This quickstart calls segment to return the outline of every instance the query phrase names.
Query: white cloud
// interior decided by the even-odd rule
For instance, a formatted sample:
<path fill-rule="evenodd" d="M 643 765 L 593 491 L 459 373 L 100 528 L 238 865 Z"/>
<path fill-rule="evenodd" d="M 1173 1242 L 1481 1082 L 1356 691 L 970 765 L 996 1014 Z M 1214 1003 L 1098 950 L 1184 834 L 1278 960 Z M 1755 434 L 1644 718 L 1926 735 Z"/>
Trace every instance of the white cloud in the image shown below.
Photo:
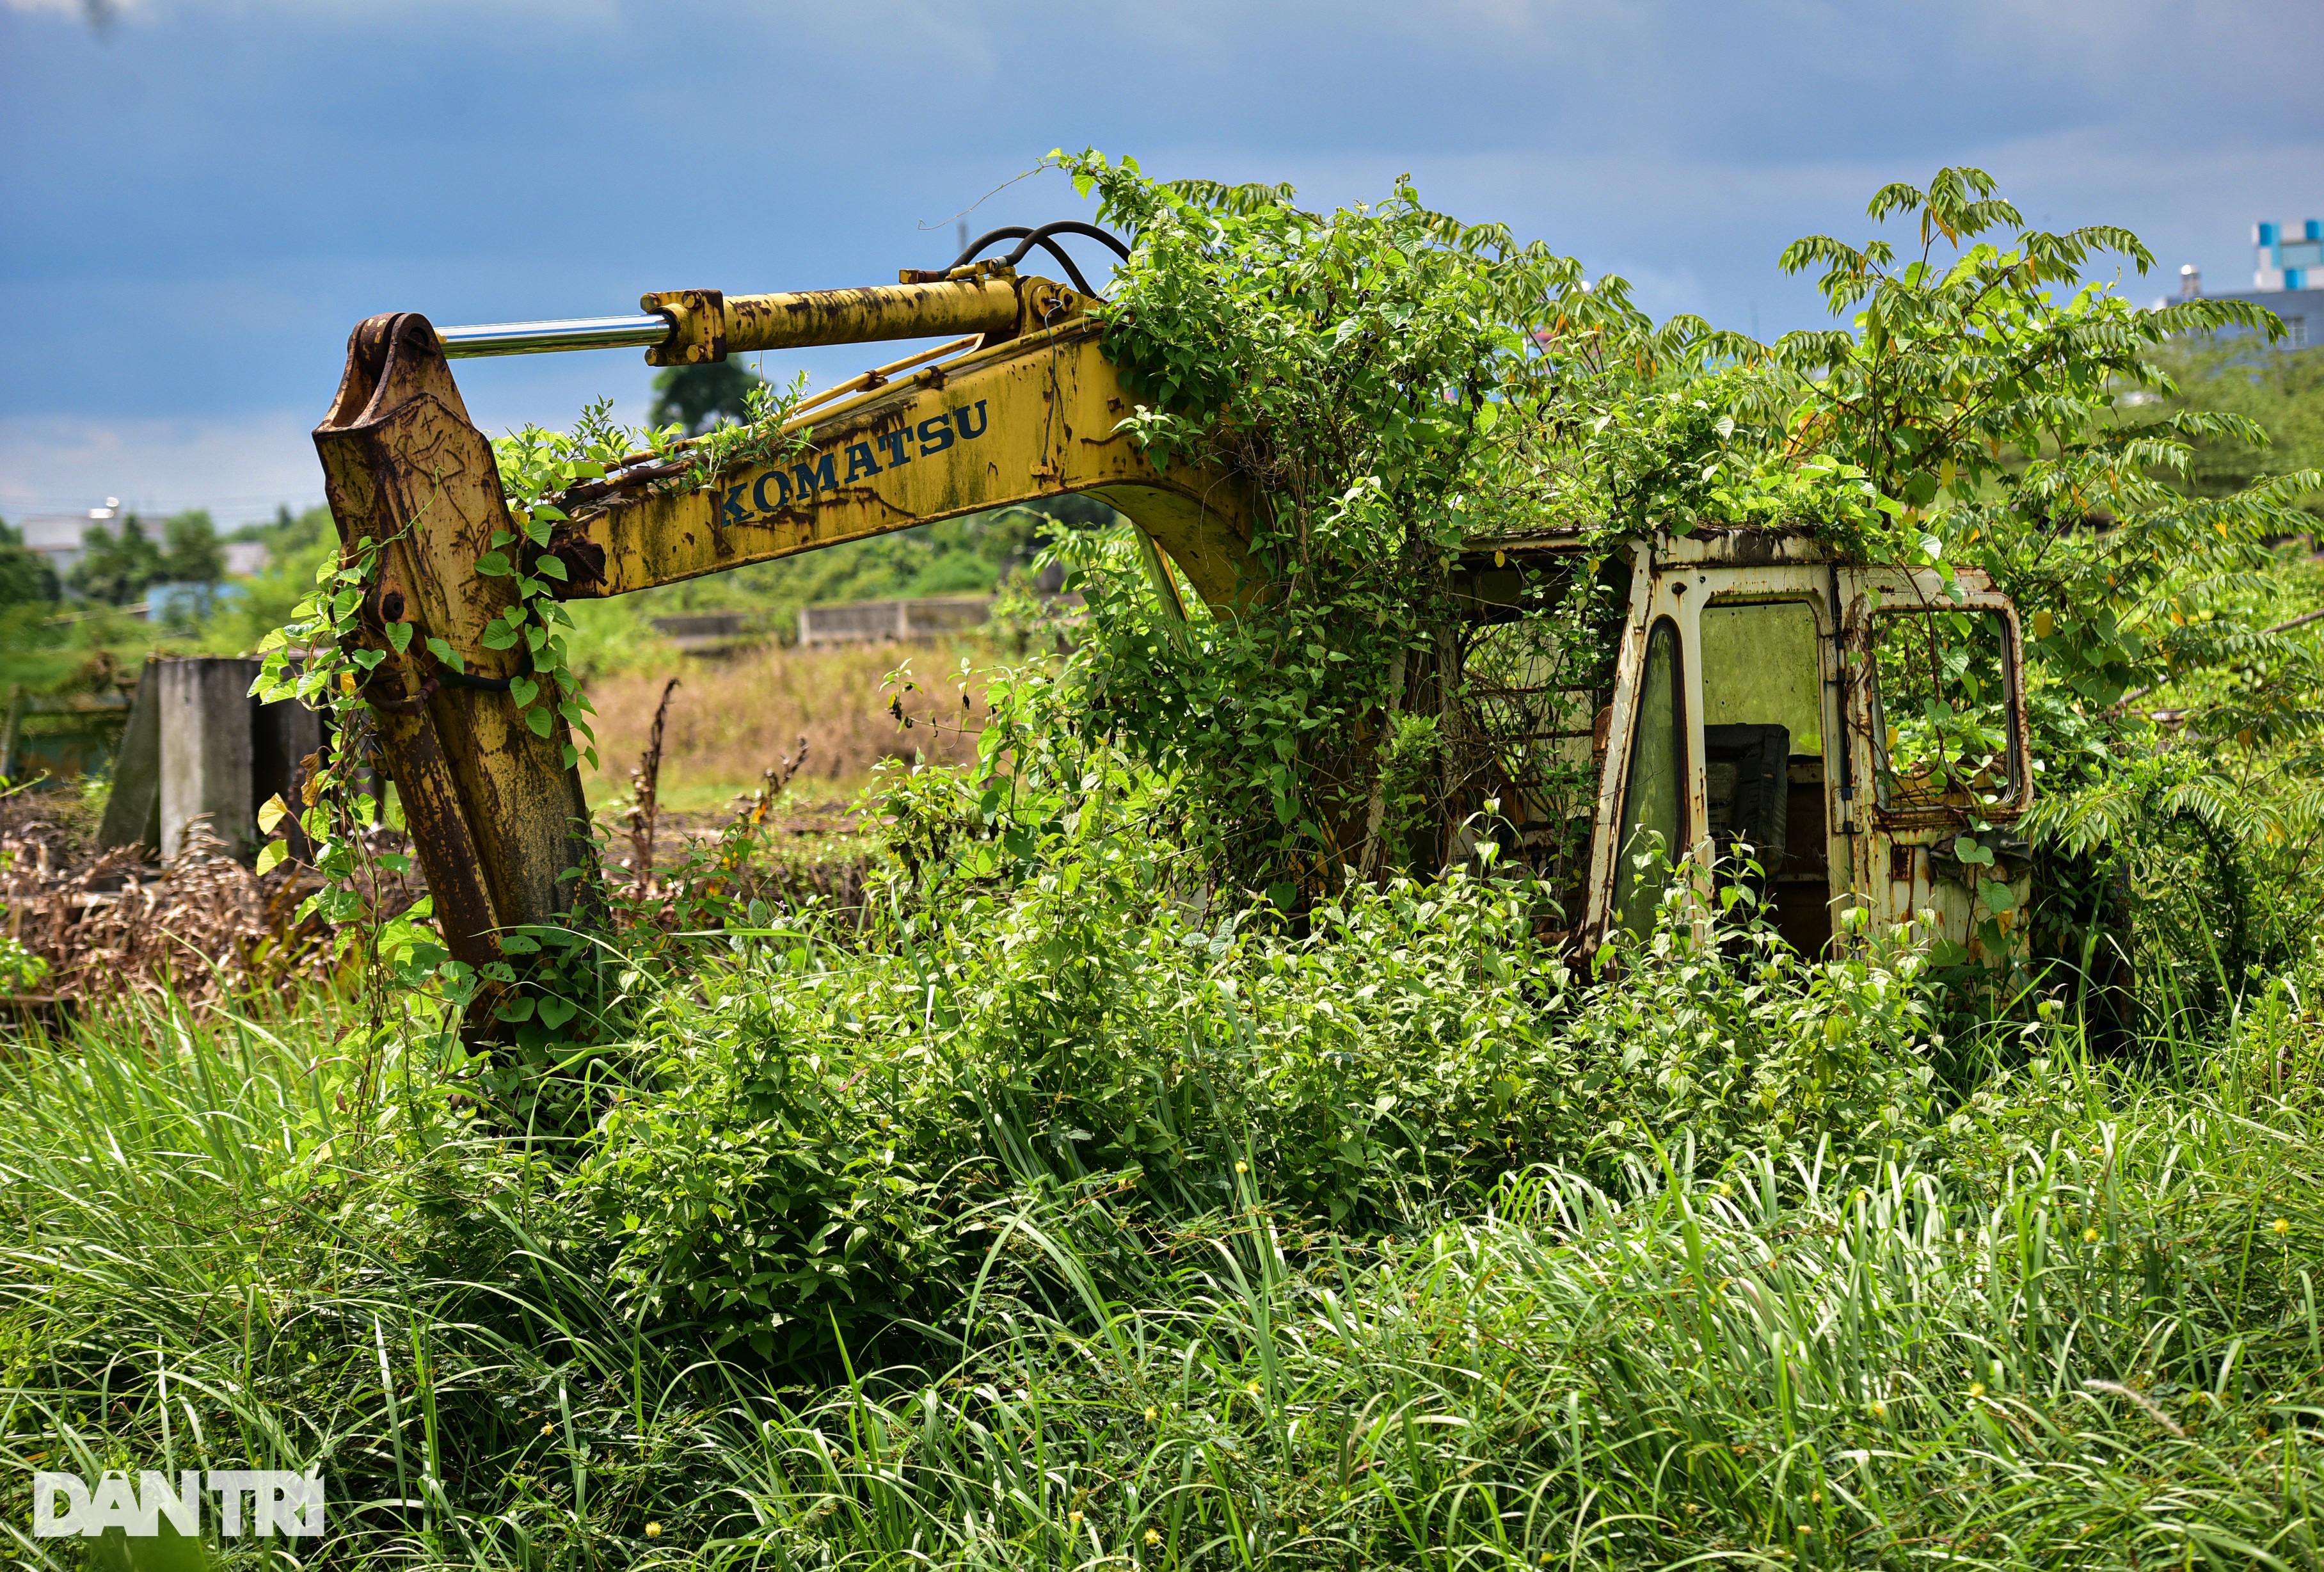
<path fill-rule="evenodd" d="M 309 434 L 313 418 L 278 411 L 223 421 L 177 419 L 121 421 L 78 417 L 17 416 L 0 418 L 0 517 L 85 509 L 114 495 L 140 512 L 164 513 L 205 506 L 225 525 L 271 515 L 277 504 L 300 509 L 322 500 L 322 476 Z"/>

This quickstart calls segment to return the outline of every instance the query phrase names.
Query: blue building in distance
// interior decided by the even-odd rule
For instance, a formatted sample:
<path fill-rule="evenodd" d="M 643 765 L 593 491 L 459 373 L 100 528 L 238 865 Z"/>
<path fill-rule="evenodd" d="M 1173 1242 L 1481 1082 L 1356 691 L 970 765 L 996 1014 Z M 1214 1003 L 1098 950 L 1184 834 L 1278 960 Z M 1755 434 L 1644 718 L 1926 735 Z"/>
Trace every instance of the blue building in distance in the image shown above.
<path fill-rule="evenodd" d="M 2181 268 L 2181 299 L 2206 298 L 2250 301 L 2276 314 L 2286 329 L 2277 347 L 2287 349 L 2307 348 L 2324 336 L 2324 220 L 2308 218 L 2296 225 L 2260 222 L 2253 227 L 2256 264 L 2252 290 L 2223 291 L 2206 296 L 2198 270 L 2191 265 Z"/>

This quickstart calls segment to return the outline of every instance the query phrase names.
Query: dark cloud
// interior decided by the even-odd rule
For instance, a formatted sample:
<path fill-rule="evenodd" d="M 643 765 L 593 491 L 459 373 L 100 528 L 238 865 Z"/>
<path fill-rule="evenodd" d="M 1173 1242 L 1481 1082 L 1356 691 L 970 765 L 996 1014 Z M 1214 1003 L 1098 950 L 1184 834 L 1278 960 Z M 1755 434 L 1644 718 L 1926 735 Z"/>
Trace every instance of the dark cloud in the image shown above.
<path fill-rule="evenodd" d="M 126 421 L 319 411 L 334 383 L 347 327 L 372 310 L 410 308 L 460 321 L 621 310 L 644 287 L 787 288 L 872 280 L 949 252 L 952 214 L 1061 144 L 1131 153 L 1158 171 L 1292 180 L 1318 203 L 1376 197 L 1403 171 L 1440 207 L 1513 227 L 1637 282 L 1644 303 L 1773 333 L 1815 319 L 1812 291 L 1774 269 L 1783 242 L 1807 230 L 1858 235 L 1871 189 L 1955 161 L 1984 163 L 2034 220 L 2124 222 L 2149 237 L 2167 272 L 2193 260 L 2214 280 L 2246 277 L 2249 222 L 2324 210 L 2324 113 L 2307 80 L 2324 52 L 2324 9 L 2307 0 L 2248 5 L 1774 4 L 1090 5 L 1049 13 L 926 4 L 835 7 L 427 0 L 396 9 L 285 0 L 143 0 L 97 37 L 65 5 L 0 10 L 0 417 Z M 561 418 L 585 385 L 638 400 L 645 374 L 624 358 L 464 373 L 486 419 Z M 1054 174 L 1010 187 L 976 210 L 980 227 L 1078 210 Z M 817 371 L 854 366 L 849 351 L 814 359 Z"/>

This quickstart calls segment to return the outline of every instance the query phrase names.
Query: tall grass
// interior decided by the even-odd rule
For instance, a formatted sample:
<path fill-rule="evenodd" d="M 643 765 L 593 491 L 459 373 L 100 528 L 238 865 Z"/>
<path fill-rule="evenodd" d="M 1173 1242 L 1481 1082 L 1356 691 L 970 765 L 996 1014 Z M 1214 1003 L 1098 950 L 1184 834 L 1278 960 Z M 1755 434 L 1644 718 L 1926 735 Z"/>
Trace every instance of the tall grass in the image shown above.
<path fill-rule="evenodd" d="M 327 1540 L 303 1565 L 1250 1567 L 2319 1565 L 2310 1517 L 2323 1370 L 2315 1287 L 2324 1219 L 2313 1156 L 2324 1038 L 2298 976 L 2253 990 L 2215 1035 L 2158 1040 L 2135 1068 L 2090 1064 L 2062 1024 L 1997 1031 L 1956 1056 L 1978 1066 L 1962 1096 L 1930 1099 L 1864 1132 L 1737 1112 L 1761 1105 L 1754 1080 L 1738 1096 L 1623 1106 L 1646 1139 L 1584 1140 L 1610 1110 L 1581 1101 L 1532 1134 L 1460 1162 L 1423 1141 L 1376 1141 L 1348 1159 L 1370 1205 L 1335 1222 L 1337 1137 L 1294 1136 L 1334 1054 L 1352 1097 L 1401 1076 L 1416 1129 L 1499 1082 L 1493 1037 L 1529 1033 L 1541 1059 L 1525 1099 L 1618 1067 L 1639 1043 L 1718 1027 L 1773 1058 L 1907 973 L 1704 967 L 1681 953 L 1641 956 L 1621 985 L 1554 994 L 1552 963 L 1507 934 L 1493 970 L 1455 942 L 1500 898 L 1456 884 L 1420 901 L 1412 892 L 1304 937 L 1233 934 L 1150 911 L 1141 925 L 1110 906 L 1102 879 L 962 917 L 947 948 L 868 952 L 792 934 L 674 986 L 642 1015 L 625 1101 L 646 1122 L 691 1113 L 700 1137 L 665 1163 L 678 1178 L 710 1170 L 770 1053 L 811 1077 L 825 1124 L 800 1130 L 795 1157 L 936 1166 L 926 1184 L 904 1183 L 930 1250 L 956 1263 L 918 1297 L 894 1291 L 899 1325 L 843 1313 L 855 1299 L 760 1284 L 776 1308 L 821 1305 L 831 1332 L 794 1356 L 713 1346 L 714 1318 L 619 1269 L 640 1259 L 625 1179 L 490 1128 L 455 1068 L 346 1050 L 356 1024 L 308 1002 L 277 1019 L 127 1001 L 66 1033 L 20 1038 L 0 1067 L 0 1511 L 24 1566 L 62 1566 L 78 1551 L 24 1530 L 33 1467 L 319 1467 L 332 1493 Z M 1150 1182 L 1129 1146 L 1100 1160 L 1088 1105 L 1133 1081 L 1155 1038 L 1177 1021 L 1213 1117 Z M 907 1223 L 875 1207 L 788 1271 L 874 1260 Z M 883 1076 L 943 1119 L 924 1126 L 856 1099 Z M 1035 1072 L 1004 1063 L 1008 1031 L 1048 1032 Z M 1429 1093 L 1413 1044 L 1466 1041 Z M 1643 1084 L 1671 1074 L 1667 1054 L 1640 1053 L 1629 1072 Z M 638 1134 L 618 1116 L 596 1138 L 610 1151 Z"/>
<path fill-rule="evenodd" d="M 715 808 L 758 783 L 762 772 L 807 744 L 807 763 L 798 787 L 831 795 L 852 795 L 883 760 L 922 754 L 933 761 L 959 764 L 974 757 L 974 729 L 985 716 L 983 681 L 958 682 L 958 651 L 941 646 L 849 645 L 816 649 L 767 646 L 687 661 L 669 711 L 664 764 L 664 802 L 680 809 Z M 588 684 L 603 768 L 590 784 L 592 800 L 623 790 L 648 738 L 668 670 L 600 676 Z M 886 674 L 909 664 L 920 686 L 908 691 L 884 684 Z M 891 700 L 916 722 L 909 731 L 899 730 Z"/>

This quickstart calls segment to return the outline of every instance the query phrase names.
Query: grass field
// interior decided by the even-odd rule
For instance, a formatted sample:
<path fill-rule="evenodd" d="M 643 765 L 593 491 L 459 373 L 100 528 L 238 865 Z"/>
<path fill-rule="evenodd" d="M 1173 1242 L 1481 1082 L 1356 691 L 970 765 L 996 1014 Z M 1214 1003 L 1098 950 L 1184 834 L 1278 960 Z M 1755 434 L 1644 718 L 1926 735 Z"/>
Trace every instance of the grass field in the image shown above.
<path fill-rule="evenodd" d="M 0 1072 L 1 1520 L 22 1525 L 34 1467 L 319 1466 L 333 1495 L 330 1535 L 300 1565 L 428 1567 L 2314 1566 L 2324 1211 L 2314 1167 L 2324 1056 L 2310 958 L 2208 1025 L 2149 1036 L 2136 1060 L 2091 1063 L 2070 1020 L 1985 1026 L 1940 1020 L 1909 934 L 1826 966 L 1760 946 L 1739 966 L 1702 966 L 1673 933 L 1594 986 L 1536 947 L 1522 892 L 1467 880 L 1351 899 L 1305 938 L 1155 900 L 1163 870 L 1116 834 L 1054 847 L 1014 895 L 921 909 L 865 936 L 801 911 L 659 975 L 639 975 L 597 1097 L 552 1137 L 508 1126 L 458 1050 L 429 1048 L 427 1009 L 383 1022 L 356 1000 L 258 998 L 204 1020 L 134 1001 L 14 1043 Z M 17 1539 L 21 1563 L 58 1566 L 55 1542 Z"/>

